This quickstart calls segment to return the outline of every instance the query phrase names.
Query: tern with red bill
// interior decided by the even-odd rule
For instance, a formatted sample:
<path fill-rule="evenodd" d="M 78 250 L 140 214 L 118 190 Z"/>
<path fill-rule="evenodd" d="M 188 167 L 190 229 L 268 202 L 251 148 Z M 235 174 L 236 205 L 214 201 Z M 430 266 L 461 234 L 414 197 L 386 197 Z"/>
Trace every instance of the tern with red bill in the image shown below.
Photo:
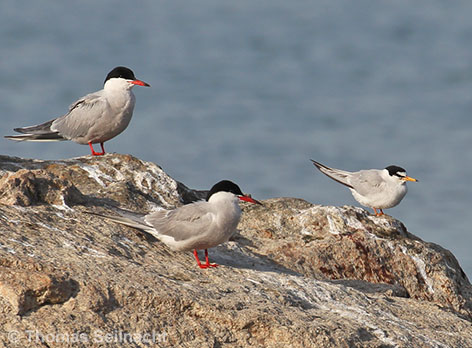
<path fill-rule="evenodd" d="M 206 268 L 219 266 L 209 262 L 208 249 L 228 241 L 235 232 L 242 213 L 238 203 L 239 200 L 257 204 L 263 204 L 248 195 L 244 195 L 238 185 L 228 180 L 223 180 L 214 185 L 208 193 L 205 201 L 198 201 L 170 210 L 159 210 L 138 218 L 136 217 L 131 218 L 123 216 L 112 216 L 93 213 L 92 214 L 107 218 L 115 222 L 147 232 L 164 243 L 171 249 L 177 251 L 186 251 L 193 250 L 199 268 Z M 204 250 L 206 262 L 202 264 L 198 256 L 198 250 Z"/>
<path fill-rule="evenodd" d="M 419 181 L 407 175 L 406 170 L 398 166 L 394 165 L 389 166 L 384 169 L 375 169 L 363 170 L 356 172 L 350 172 L 328 167 L 318 162 L 311 160 L 316 167 L 323 173 L 332 179 L 348 187 L 351 191 L 354 198 L 362 205 L 373 208 L 376 216 L 384 215 L 383 209 L 391 208 L 399 204 L 406 194 L 407 190 L 406 182 L 410 181 L 414 182 Z"/>
<path fill-rule="evenodd" d="M 135 104 L 135 97 L 131 89 L 136 85 L 149 87 L 150 85 L 136 78 L 132 70 L 125 67 L 117 67 L 109 72 L 105 80 L 103 89 L 85 96 L 70 105 L 67 114 L 39 125 L 13 129 L 22 135 L 4 136 L 8 139 L 18 141 L 29 141 L 44 142 L 70 140 L 80 144 L 89 145 L 93 156 L 106 154 L 103 144 L 125 130 L 130 122 Z M 92 144 L 100 144 L 102 152 L 95 152 Z"/>

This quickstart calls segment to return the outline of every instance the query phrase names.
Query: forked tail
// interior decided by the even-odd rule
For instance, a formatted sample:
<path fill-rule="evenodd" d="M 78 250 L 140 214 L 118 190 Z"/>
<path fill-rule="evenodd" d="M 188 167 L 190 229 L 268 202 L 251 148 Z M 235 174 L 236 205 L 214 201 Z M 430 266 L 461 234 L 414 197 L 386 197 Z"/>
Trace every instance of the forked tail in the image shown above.
<path fill-rule="evenodd" d="M 51 126 L 55 119 L 49 121 L 39 125 L 32 126 L 26 127 L 16 128 L 13 130 L 19 133 L 24 133 L 21 135 L 3 136 L 7 139 L 18 141 L 29 141 L 44 142 L 57 141 L 68 140 L 63 137 L 57 132 L 51 130 Z"/>
<path fill-rule="evenodd" d="M 349 172 L 333 168 L 328 167 L 322 164 L 311 159 L 313 163 L 321 172 L 329 177 L 334 180 L 350 188 L 354 187 L 348 183 L 348 179 L 350 174 Z"/>

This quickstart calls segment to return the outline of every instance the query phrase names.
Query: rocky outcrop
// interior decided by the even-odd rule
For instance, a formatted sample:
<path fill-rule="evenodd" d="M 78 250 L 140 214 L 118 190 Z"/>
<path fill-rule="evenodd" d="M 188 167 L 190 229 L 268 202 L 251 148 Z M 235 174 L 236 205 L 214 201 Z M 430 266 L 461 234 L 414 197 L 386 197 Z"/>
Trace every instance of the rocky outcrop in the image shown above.
<path fill-rule="evenodd" d="M 105 346 L 218 347 L 472 347 L 471 285 L 452 254 L 438 245 L 427 243 L 409 233 L 403 224 L 390 217 L 376 217 L 357 207 L 322 207 L 292 197 L 266 200 L 263 206 L 243 204 L 243 217 L 239 226 L 240 231 L 230 242 L 210 250 L 211 260 L 220 264 L 218 268 L 203 270 L 196 267 L 192 254 L 172 252 L 153 237 L 87 213 L 93 211 L 112 213 L 118 209 L 146 212 L 161 206 L 169 208 L 201 198 L 206 192 L 192 190 L 171 178 L 159 167 L 127 155 L 108 154 L 102 157 L 85 157 L 61 161 L 36 161 L 0 156 L 0 347 L 101 347 Z"/>
<path fill-rule="evenodd" d="M 409 233 L 402 223 L 389 216 L 377 217 L 360 208 L 350 207 L 325 207 L 313 205 L 300 199 L 286 198 L 288 199 L 272 199 L 265 202 L 265 210 L 247 206 L 245 217 L 240 225 L 243 234 L 247 231 L 252 231 L 247 237 L 258 250 L 284 266 L 308 277 L 335 279 L 355 279 L 375 283 L 397 285 L 404 289 L 406 296 L 435 303 L 440 306 L 472 318 L 472 287 L 453 254 L 436 244 L 428 243 Z"/>

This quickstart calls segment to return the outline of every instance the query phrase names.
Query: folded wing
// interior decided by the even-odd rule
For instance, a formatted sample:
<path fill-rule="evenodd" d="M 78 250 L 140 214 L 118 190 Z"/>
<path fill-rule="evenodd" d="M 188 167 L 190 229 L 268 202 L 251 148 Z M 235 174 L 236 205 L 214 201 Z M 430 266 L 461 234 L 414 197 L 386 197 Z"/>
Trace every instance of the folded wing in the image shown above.
<path fill-rule="evenodd" d="M 101 118 L 109 107 L 109 106 L 105 98 L 102 98 L 100 92 L 95 92 L 84 97 L 72 104 L 67 114 L 54 120 L 51 126 L 51 130 L 57 132 L 67 139 L 74 139 L 84 137 L 96 123 L 99 118 Z"/>
<path fill-rule="evenodd" d="M 163 235 L 171 237 L 176 241 L 179 241 L 191 239 L 207 231 L 213 222 L 216 214 L 211 210 L 211 206 L 206 201 L 202 201 L 182 206 L 177 209 L 169 211 L 165 210 L 155 212 L 146 216 L 144 220 L 148 225 L 152 225 L 156 230 L 158 235 Z"/>
<path fill-rule="evenodd" d="M 371 169 L 373 170 L 362 170 L 358 172 L 352 174 L 350 178 L 350 182 L 353 188 L 360 194 L 364 196 L 370 196 L 375 195 L 378 193 L 382 193 L 385 185 L 385 182 L 382 177 L 379 170 Z"/>

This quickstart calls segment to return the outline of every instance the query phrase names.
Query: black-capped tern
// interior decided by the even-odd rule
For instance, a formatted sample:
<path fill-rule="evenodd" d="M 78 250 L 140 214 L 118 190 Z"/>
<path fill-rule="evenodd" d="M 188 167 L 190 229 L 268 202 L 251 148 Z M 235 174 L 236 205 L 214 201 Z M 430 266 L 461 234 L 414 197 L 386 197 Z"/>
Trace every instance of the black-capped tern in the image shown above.
<path fill-rule="evenodd" d="M 103 89 L 85 96 L 70 105 L 67 114 L 39 125 L 13 129 L 23 135 L 4 136 L 8 139 L 19 141 L 34 141 L 38 142 L 71 140 L 77 143 L 90 146 L 92 155 L 101 155 L 105 154 L 103 143 L 113 138 L 125 130 L 130 122 L 135 104 L 135 97 L 131 89 L 136 85 L 149 87 L 150 85 L 136 78 L 132 70 L 125 67 L 117 67 L 109 72 L 105 80 Z M 93 145 L 99 143 L 101 147 L 101 152 L 95 152 L 93 146 Z"/>
<path fill-rule="evenodd" d="M 171 249 L 177 251 L 186 251 L 193 250 L 199 268 L 206 268 L 219 266 L 209 262 L 208 253 L 208 248 L 214 247 L 229 240 L 234 233 L 241 217 L 241 210 L 238 204 L 239 200 L 257 204 L 263 204 L 248 195 L 244 195 L 238 185 L 228 180 L 223 180 L 214 185 L 208 193 L 205 201 L 198 201 L 170 210 L 159 210 L 141 217 L 110 216 L 89 212 L 92 214 L 104 217 L 121 224 L 147 232 L 164 243 Z M 199 259 L 197 251 L 204 249 L 206 262 L 202 264 Z"/>
<path fill-rule="evenodd" d="M 405 169 L 395 165 L 388 166 L 384 169 L 375 169 L 363 170 L 356 172 L 351 172 L 328 167 L 318 162 L 311 160 L 316 167 L 323 173 L 332 179 L 348 187 L 351 191 L 354 198 L 362 205 L 373 208 L 376 215 L 379 216 L 384 214 L 382 209 L 391 208 L 399 204 L 407 192 L 406 181 L 416 182 L 418 180 L 408 176 Z"/>

